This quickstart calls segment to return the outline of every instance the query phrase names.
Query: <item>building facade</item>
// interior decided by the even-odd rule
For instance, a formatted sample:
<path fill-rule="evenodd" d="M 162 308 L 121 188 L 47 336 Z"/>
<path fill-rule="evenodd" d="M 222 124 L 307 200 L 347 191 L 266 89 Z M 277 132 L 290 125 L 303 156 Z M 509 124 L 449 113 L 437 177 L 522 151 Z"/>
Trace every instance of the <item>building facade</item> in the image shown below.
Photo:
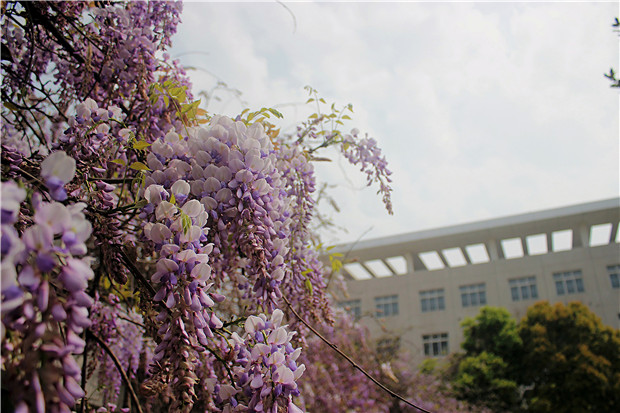
<path fill-rule="evenodd" d="M 338 303 L 367 326 L 380 351 L 392 352 L 398 349 L 408 349 L 417 362 L 426 357 L 438 357 L 459 350 L 463 335 L 460 323 L 467 317 L 475 317 L 483 305 L 506 307 L 518 321 L 524 316 L 528 307 L 538 301 L 561 302 L 581 301 L 600 317 L 605 324 L 620 329 L 620 236 L 618 232 L 620 217 L 620 198 L 596 202 L 371 240 L 336 247 L 335 251 L 344 254 L 344 273 L 348 292 Z"/>

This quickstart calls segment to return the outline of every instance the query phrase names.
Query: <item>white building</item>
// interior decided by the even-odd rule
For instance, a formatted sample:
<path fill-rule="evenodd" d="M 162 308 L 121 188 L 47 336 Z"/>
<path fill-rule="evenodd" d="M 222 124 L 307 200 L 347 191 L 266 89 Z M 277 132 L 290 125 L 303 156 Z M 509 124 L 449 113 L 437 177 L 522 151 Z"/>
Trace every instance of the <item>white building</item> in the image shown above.
<path fill-rule="evenodd" d="M 620 219 L 620 198 L 607 200 L 461 225 L 399 235 L 339 246 L 334 250 L 345 255 L 343 272 L 347 281 L 348 297 L 343 297 L 339 304 L 356 315 L 370 330 L 379 347 L 392 352 L 397 347 L 409 349 L 417 360 L 430 356 L 440 356 L 459 349 L 463 336 L 460 324 L 465 317 L 474 317 L 483 305 L 506 307 L 517 320 L 524 316 L 528 307 L 538 301 L 561 302 L 581 301 L 602 318 L 603 323 L 620 329 L 620 235 L 617 230 Z"/>

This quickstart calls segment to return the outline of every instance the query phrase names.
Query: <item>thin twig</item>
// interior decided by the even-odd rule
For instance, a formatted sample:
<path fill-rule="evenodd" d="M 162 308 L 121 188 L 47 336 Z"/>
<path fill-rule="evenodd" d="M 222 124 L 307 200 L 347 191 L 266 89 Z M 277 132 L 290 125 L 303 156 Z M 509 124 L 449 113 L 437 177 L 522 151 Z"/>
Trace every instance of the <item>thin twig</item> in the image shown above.
<path fill-rule="evenodd" d="M 104 341 L 93 333 L 91 330 L 86 330 L 87 336 L 93 338 L 97 343 L 110 357 L 112 359 L 128 389 L 133 402 L 135 405 L 139 413 L 143 413 L 137 394 L 133 388 L 127 375 L 123 369 L 118 359 Z"/>
<path fill-rule="evenodd" d="M 325 338 L 315 329 L 299 315 L 287 298 L 283 294 L 282 298 L 293 313 L 301 322 L 326 344 L 351 364 L 355 368 L 363 374 L 377 386 L 395 398 L 407 404 L 408 405 L 425 413 L 433 413 L 410 402 L 403 397 L 389 389 L 367 372 L 335 345 Z"/>
<path fill-rule="evenodd" d="M 120 254 L 123 261 L 126 266 L 130 271 L 151 294 L 153 297 L 156 293 L 156 292 L 152 285 L 149 283 L 145 277 L 133 263 L 120 246 L 116 245 L 115 247 Z"/>
<path fill-rule="evenodd" d="M 87 369 L 87 360 L 88 352 L 84 351 L 82 363 L 81 374 L 82 375 L 81 380 L 81 385 L 82 389 L 86 389 Z M 81 413 L 85 413 L 86 411 L 86 397 L 83 397 L 81 401 L 80 407 L 80 411 Z M 88 337 L 85 337 L 85 341 L 88 345 Z"/>
<path fill-rule="evenodd" d="M 156 293 L 156 292 L 143 274 L 138 270 L 125 253 L 120 246 L 117 245 L 116 247 L 119 252 L 124 263 L 133 275 L 148 289 L 153 297 Z M 213 350 L 204 344 L 200 343 L 202 347 L 211 353 L 217 360 L 221 362 L 224 367 L 227 371 L 232 386 L 236 387 L 232 373 L 230 369 L 224 359 L 220 356 Z M 168 308 L 160 302 L 160 307 L 166 311 L 171 312 Z"/>

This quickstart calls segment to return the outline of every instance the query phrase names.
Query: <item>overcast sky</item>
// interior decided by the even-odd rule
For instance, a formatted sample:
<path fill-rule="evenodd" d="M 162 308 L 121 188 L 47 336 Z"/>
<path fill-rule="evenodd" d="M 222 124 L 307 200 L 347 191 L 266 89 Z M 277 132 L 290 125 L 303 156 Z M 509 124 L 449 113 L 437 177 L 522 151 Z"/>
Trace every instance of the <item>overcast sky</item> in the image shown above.
<path fill-rule="evenodd" d="M 367 239 L 616 197 L 619 191 L 619 94 L 602 75 L 612 67 L 618 68 L 618 35 L 612 31 L 613 18 L 619 15 L 618 2 L 546 3 L 449 3 L 432 2 L 370 3 L 293 2 L 231 3 L 187 2 L 170 54 L 198 70 L 190 71 L 195 90 L 212 90 L 219 80 L 242 93 L 240 97 L 220 89 L 209 103 L 209 111 L 234 116 L 244 108 L 277 107 L 285 114 L 284 130 L 307 115 L 305 84 L 314 87 L 329 102 L 352 103 L 355 111 L 352 126 L 378 139 L 393 172 L 394 215 L 388 216 L 373 188 L 365 188 L 361 176 L 335 155 L 332 162 L 318 167 L 320 178 L 338 186 L 332 191 L 343 212 L 333 218 L 348 230 L 324 235 L 330 243 Z"/>

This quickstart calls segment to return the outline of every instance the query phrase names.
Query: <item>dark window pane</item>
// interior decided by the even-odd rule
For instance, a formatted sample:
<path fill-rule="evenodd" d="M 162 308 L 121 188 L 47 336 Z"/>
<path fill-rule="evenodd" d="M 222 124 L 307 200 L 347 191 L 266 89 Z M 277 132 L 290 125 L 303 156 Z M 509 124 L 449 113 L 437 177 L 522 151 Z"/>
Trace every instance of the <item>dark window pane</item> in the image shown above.
<path fill-rule="evenodd" d="M 519 301 L 518 287 L 513 287 L 511 288 L 511 292 L 512 300 L 515 301 Z"/>
<path fill-rule="evenodd" d="M 524 300 L 529 298 L 529 291 L 528 286 L 521 286 L 521 295 Z"/>
<path fill-rule="evenodd" d="M 584 292 L 584 288 L 582 279 L 581 278 L 577 278 L 575 281 L 577 286 L 577 291 L 580 292 Z"/>
<path fill-rule="evenodd" d="M 562 281 L 556 281 L 556 286 L 557 294 L 560 295 L 564 295 L 565 293 L 564 289 L 564 285 Z"/>
<path fill-rule="evenodd" d="M 470 296 L 470 301 L 473 307 L 474 306 L 479 304 L 478 300 L 478 296 L 477 293 L 471 293 Z"/>

